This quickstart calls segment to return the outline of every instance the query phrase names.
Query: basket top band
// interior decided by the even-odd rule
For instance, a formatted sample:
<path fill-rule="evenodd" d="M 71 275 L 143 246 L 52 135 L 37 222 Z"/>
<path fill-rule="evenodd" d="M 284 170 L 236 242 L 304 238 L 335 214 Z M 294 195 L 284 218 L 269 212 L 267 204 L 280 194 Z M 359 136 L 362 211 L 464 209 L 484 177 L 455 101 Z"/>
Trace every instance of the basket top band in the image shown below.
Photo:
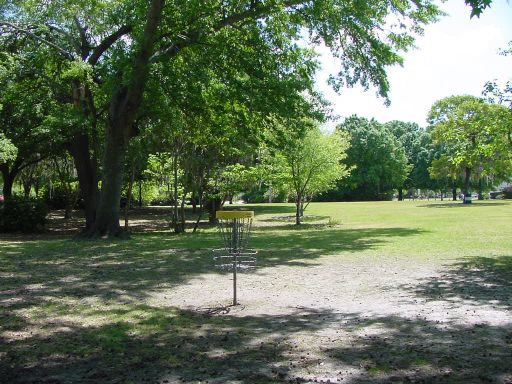
<path fill-rule="evenodd" d="M 234 219 L 249 218 L 253 218 L 254 216 L 254 211 L 217 211 L 216 214 L 216 218 L 219 219 Z"/>

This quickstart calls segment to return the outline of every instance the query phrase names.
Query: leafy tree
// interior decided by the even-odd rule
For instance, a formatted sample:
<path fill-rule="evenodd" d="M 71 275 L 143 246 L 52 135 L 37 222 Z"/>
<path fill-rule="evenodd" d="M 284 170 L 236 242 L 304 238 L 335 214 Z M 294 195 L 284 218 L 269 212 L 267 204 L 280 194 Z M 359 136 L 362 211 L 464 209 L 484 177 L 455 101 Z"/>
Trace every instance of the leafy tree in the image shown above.
<path fill-rule="evenodd" d="M 463 169 L 464 187 L 464 196 L 470 196 L 470 185 L 471 177 L 478 173 L 485 175 L 493 174 L 497 175 L 510 172 L 511 166 L 510 149 L 508 145 L 508 138 L 509 128 L 512 121 L 512 113 L 507 108 L 500 105 L 486 103 L 483 99 L 472 96 L 467 95 L 463 96 L 451 96 L 437 101 L 430 110 L 428 120 L 432 127 L 432 135 L 434 142 L 445 146 L 445 151 L 438 161 L 444 164 L 451 164 L 450 169 Z"/>
<path fill-rule="evenodd" d="M 430 166 L 432 155 L 432 145 L 430 136 L 427 131 L 415 123 L 410 123 L 398 121 L 390 121 L 383 126 L 393 133 L 396 139 L 398 139 L 404 148 L 408 162 L 411 167 L 410 171 L 402 186 L 398 187 L 398 199 L 403 200 L 403 189 L 419 188 L 424 189 L 432 188 L 432 181 L 429 176 L 428 167 Z"/>
<path fill-rule="evenodd" d="M 167 2 L 163 0 L 139 1 L 98 1 L 83 4 L 64 0 L 54 2 L 22 1 L 5 5 L 0 23 L 4 30 L 23 35 L 48 47 L 57 55 L 68 62 L 85 63 L 93 79 L 103 86 L 108 115 L 105 124 L 102 190 L 90 234 L 119 234 L 119 203 L 123 178 L 124 159 L 130 139 L 137 134 L 133 124 L 138 118 L 148 81 L 160 66 L 170 68 L 169 76 L 178 79 L 176 68 L 193 67 L 199 58 L 207 59 L 209 69 L 220 63 L 232 63 L 232 68 L 244 67 L 244 77 L 264 80 L 268 73 L 274 73 L 276 78 L 287 77 L 288 95 L 311 87 L 313 77 L 309 74 L 310 84 L 292 84 L 293 77 L 301 78 L 302 66 L 295 63 L 313 63 L 310 53 L 296 45 L 304 35 L 303 30 L 308 29 L 312 42 L 323 41 L 343 63 L 340 71 L 333 79 L 333 84 L 338 87 L 359 82 L 365 86 L 376 85 L 384 98 L 389 88 L 385 70 L 387 66 L 402 63 L 398 52 L 413 45 L 413 34 L 421 31 L 422 25 L 434 21 L 440 12 L 430 1 L 385 1 L 349 3 L 342 1 L 325 2 L 296 0 L 292 1 L 217 1 L 197 2 L 183 1 Z M 73 93 L 77 106 L 90 104 L 93 89 L 82 81 L 74 81 Z M 89 132 L 80 130 L 82 155 L 74 158 L 83 163 L 77 169 L 82 175 L 91 160 L 88 150 Z M 277 100 L 272 96 L 273 85 L 282 93 L 283 85 L 277 82 L 269 85 L 268 100 Z M 266 67 L 257 58 L 273 57 L 274 67 Z M 226 72 L 227 80 L 236 84 L 237 78 Z M 81 185 L 88 179 L 80 176 Z"/>
<path fill-rule="evenodd" d="M 452 200 L 457 201 L 457 188 L 463 185 L 462 175 L 463 171 L 458 167 L 451 163 L 446 155 L 446 149 L 442 146 L 438 145 L 438 150 L 435 154 L 430 166 L 428 170 L 431 177 L 435 180 L 434 189 L 440 189 L 442 194 L 449 187 L 452 191 Z"/>
<path fill-rule="evenodd" d="M 5 144 L 6 155 L 0 160 L 0 169 L 3 179 L 3 192 L 7 200 L 11 197 L 13 185 L 17 176 L 26 168 L 39 162 L 61 147 L 61 143 L 56 135 L 51 132 L 45 124 L 45 117 L 51 105 L 48 101 L 48 89 L 43 81 L 31 71 L 33 61 L 31 57 L 18 57 L 6 52 L 0 53 L 0 84 L 2 91 L 0 95 L 0 136 Z"/>
<path fill-rule="evenodd" d="M 285 179 L 294 197 L 296 208 L 296 225 L 300 224 L 305 208 L 314 196 L 333 187 L 337 181 L 347 176 L 351 170 L 341 162 L 345 161 L 349 140 L 347 134 L 340 132 L 329 134 L 323 134 L 318 127 L 310 122 L 303 122 L 309 126 L 304 135 L 297 135 L 289 139 L 280 152 L 284 160 L 285 166 Z"/>
<path fill-rule="evenodd" d="M 347 133 L 350 138 L 350 146 L 347 152 L 347 165 L 354 168 L 347 180 L 342 185 L 338 185 L 338 198 L 353 200 L 374 200 L 387 199 L 394 189 L 401 187 L 411 171 L 405 150 L 400 142 L 387 127 L 379 123 L 375 119 L 370 120 L 352 115 L 337 127 L 338 131 Z"/>
<path fill-rule="evenodd" d="M 6 163 L 15 159 L 17 155 L 17 151 L 18 151 L 15 145 L 2 133 L 0 133 L 0 163 Z"/>

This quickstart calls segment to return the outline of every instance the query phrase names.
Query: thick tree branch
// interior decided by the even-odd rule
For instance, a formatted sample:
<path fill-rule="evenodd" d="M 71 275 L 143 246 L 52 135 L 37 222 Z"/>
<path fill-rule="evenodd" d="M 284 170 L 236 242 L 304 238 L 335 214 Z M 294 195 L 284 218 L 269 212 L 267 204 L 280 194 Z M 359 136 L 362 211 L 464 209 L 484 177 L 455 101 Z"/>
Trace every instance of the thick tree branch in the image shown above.
<path fill-rule="evenodd" d="M 94 49 L 92 55 L 89 57 L 88 62 L 89 64 L 94 66 L 100 58 L 104 52 L 108 49 L 119 39 L 123 36 L 131 32 L 133 27 L 125 25 L 118 29 L 118 30 L 107 37 Z"/>
<path fill-rule="evenodd" d="M 255 20 L 264 17 L 268 16 L 274 11 L 281 8 L 288 8 L 303 4 L 308 3 L 312 0 L 289 0 L 284 2 L 281 4 L 272 4 L 272 3 L 265 5 L 254 1 L 250 8 L 245 11 L 227 16 L 220 21 L 214 29 L 217 31 L 229 26 L 234 25 L 247 20 Z"/>
<path fill-rule="evenodd" d="M 236 25 L 249 20 L 256 20 L 268 16 L 282 7 L 287 8 L 311 2 L 311 0 L 289 0 L 279 4 L 264 5 L 255 1 L 248 10 L 232 14 L 219 21 L 213 28 L 215 32 L 219 31 L 227 27 Z M 198 43 L 199 39 L 202 34 L 198 29 L 189 33 L 178 35 L 179 41 L 173 41 L 163 47 L 151 57 L 151 61 L 154 62 L 167 58 L 171 58 L 177 55 L 182 49 L 192 45 Z"/>
<path fill-rule="evenodd" d="M 25 34 L 44 44 L 49 46 L 55 49 L 60 53 L 70 60 L 74 60 L 75 56 L 61 47 L 54 43 L 45 39 L 30 31 L 14 24 L 9 22 L 1 21 L 0 26 L 6 26 Z"/>
<path fill-rule="evenodd" d="M 131 126 L 135 118 L 136 113 L 141 102 L 142 96 L 149 71 L 149 64 L 153 51 L 156 33 L 161 19 L 164 4 L 164 0 L 152 0 L 149 9 L 140 47 L 133 63 L 133 69 L 128 87 L 122 87 L 117 90 L 114 97 L 114 101 L 110 106 L 110 119 L 117 120 L 117 124 L 121 124 L 121 126 Z"/>
<path fill-rule="evenodd" d="M 84 60 L 88 57 L 91 48 L 86 34 L 86 28 L 82 26 L 77 16 L 75 16 L 74 19 L 75 24 L 78 30 L 80 37 L 80 43 L 79 50 L 83 61 Z"/>

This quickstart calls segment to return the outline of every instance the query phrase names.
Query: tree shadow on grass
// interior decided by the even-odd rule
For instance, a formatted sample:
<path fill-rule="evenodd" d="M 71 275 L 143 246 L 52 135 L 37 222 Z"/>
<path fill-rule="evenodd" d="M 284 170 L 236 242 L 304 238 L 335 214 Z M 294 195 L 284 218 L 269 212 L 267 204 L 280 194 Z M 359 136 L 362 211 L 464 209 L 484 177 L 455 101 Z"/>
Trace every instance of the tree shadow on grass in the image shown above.
<path fill-rule="evenodd" d="M 498 257 L 478 257 L 457 263 L 451 266 L 439 276 L 422 281 L 418 284 L 401 287 L 414 293 L 418 296 L 430 300 L 442 300 L 451 302 L 478 305 L 487 305 L 509 309 L 512 309 L 512 256 L 500 256 Z"/>
<path fill-rule="evenodd" d="M 204 233 L 200 235 L 187 235 L 176 237 L 154 234 L 139 235 L 132 240 L 112 242 L 100 241 L 93 242 L 87 241 L 53 240 L 26 242 L 13 242 L 0 244 L 0 304 L 13 299 L 31 301 L 46 297 L 68 297 L 82 299 L 89 297 L 99 297 L 110 300 L 121 300 L 126 303 L 140 300 L 155 290 L 170 288 L 184 283 L 188 280 L 204 273 L 215 273 L 224 274 L 229 272 L 214 269 L 212 249 L 219 248 L 222 244 L 217 233 Z M 379 247 L 394 237 L 413 236 L 421 231 L 402 228 L 392 228 L 348 230 L 339 228 L 331 228 L 285 231 L 272 227 L 255 231 L 251 241 L 252 246 L 260 251 L 258 256 L 258 267 L 263 268 L 281 265 L 311 267 L 319 257 L 344 252 L 358 252 Z"/>
<path fill-rule="evenodd" d="M 403 318 L 398 316 L 366 317 L 346 326 L 357 332 L 352 346 L 330 348 L 328 353 L 336 359 L 352 365 L 358 363 L 364 368 L 364 372 L 350 382 L 357 383 L 417 382 L 426 383 L 512 383 L 512 325 L 509 314 L 512 307 L 512 256 L 472 258 L 450 266 L 438 276 L 428 278 L 413 284 L 405 285 L 398 288 L 417 297 L 441 304 L 439 311 L 449 308 L 473 308 L 482 310 L 478 323 L 473 324 L 464 320 L 428 321 L 423 318 Z"/>
<path fill-rule="evenodd" d="M 234 380 L 255 383 L 267 383 L 285 378 L 291 370 L 293 354 L 305 352 L 294 344 L 293 335 L 302 332 L 314 332 L 334 321 L 333 314 L 318 310 L 303 311 L 289 315 L 268 315 L 239 317 L 230 315 L 209 316 L 193 311 L 183 311 L 172 308 L 160 309 L 143 305 L 119 307 L 106 311 L 88 309 L 74 314 L 80 316 L 81 321 L 99 319 L 96 324 L 85 325 L 60 318 L 47 323 L 44 334 L 31 334 L 17 340 L 3 340 L 0 349 L 0 379 L 6 383 L 25 383 L 29 382 L 54 383 L 78 382 L 82 383 L 169 382 L 196 382 L 205 381 L 222 383 Z M 14 331 L 9 325 L 3 328 L 3 332 Z M 103 318 L 107 315 L 112 317 L 107 321 Z"/>
<path fill-rule="evenodd" d="M 296 348 L 293 340 L 296 334 L 329 327 L 340 316 L 324 310 L 307 310 L 292 315 L 230 316 L 214 317 L 173 308 L 153 307 L 141 304 L 155 290 L 171 288 L 203 273 L 212 271 L 211 249 L 220 244 L 216 233 L 205 233 L 198 236 L 169 237 L 156 234 L 139 235 L 132 240 L 120 242 L 55 240 L 27 242 L 6 242 L 0 246 L 0 382 L 13 383 L 39 382 L 50 383 L 84 382 L 95 383 L 141 382 L 162 380 L 195 382 L 206 379 L 220 383 L 232 380 L 259 383 L 286 381 L 296 366 L 308 369 L 319 364 L 318 358 L 300 358 L 297 353 L 307 356 L 305 349 Z M 261 254 L 261 268 L 280 265 L 310 266 L 317 257 L 345 251 L 356 252 L 380 246 L 391 236 L 411 236 L 419 232 L 399 228 L 351 230 L 337 228 L 286 232 L 274 227 L 256 232 L 254 240 L 256 246 L 275 251 Z"/>
<path fill-rule="evenodd" d="M 31 321 L 21 319 L 3 323 L 0 350 L 0 379 L 6 383 L 124 383 L 128 382 L 189 383 L 207 382 L 214 383 L 239 382 L 249 383 L 318 382 L 379 383 L 402 382 L 431 383 L 507 383 L 512 377 L 512 326 L 437 324 L 429 321 L 392 316 L 367 316 L 357 313 L 346 313 L 302 308 L 290 314 L 238 316 L 230 313 L 220 316 L 210 316 L 199 312 L 139 305 L 126 305 L 100 309 L 92 307 L 68 307 L 57 317 L 54 308 L 42 308 L 39 317 L 33 316 Z M 38 333 L 31 333 L 31 326 L 39 320 L 45 322 Z M 20 324 L 25 328 L 21 338 L 5 337 L 20 331 Z"/>
<path fill-rule="evenodd" d="M 352 335 L 351 341 L 342 346 L 331 346 L 325 349 L 325 353 L 335 361 L 350 366 L 358 366 L 363 369 L 348 382 L 353 383 L 388 383 L 392 382 L 437 383 L 509 383 L 512 379 L 512 325 L 494 326 L 485 324 L 467 325 L 448 323 L 440 324 L 420 319 L 410 319 L 397 316 L 375 317 L 357 318 L 343 326 L 344 330 Z"/>

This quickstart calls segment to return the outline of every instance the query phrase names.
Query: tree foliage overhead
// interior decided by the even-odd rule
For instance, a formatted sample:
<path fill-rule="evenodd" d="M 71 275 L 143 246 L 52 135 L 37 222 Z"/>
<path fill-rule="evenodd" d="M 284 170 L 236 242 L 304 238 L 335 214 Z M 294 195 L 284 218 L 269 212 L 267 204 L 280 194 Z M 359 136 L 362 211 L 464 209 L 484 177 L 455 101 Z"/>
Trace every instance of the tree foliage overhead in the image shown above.
<path fill-rule="evenodd" d="M 493 0 L 465 0 L 466 5 L 469 5 L 472 9 L 471 13 L 471 17 L 475 16 L 479 17 L 483 11 L 491 5 L 492 1 Z"/>

